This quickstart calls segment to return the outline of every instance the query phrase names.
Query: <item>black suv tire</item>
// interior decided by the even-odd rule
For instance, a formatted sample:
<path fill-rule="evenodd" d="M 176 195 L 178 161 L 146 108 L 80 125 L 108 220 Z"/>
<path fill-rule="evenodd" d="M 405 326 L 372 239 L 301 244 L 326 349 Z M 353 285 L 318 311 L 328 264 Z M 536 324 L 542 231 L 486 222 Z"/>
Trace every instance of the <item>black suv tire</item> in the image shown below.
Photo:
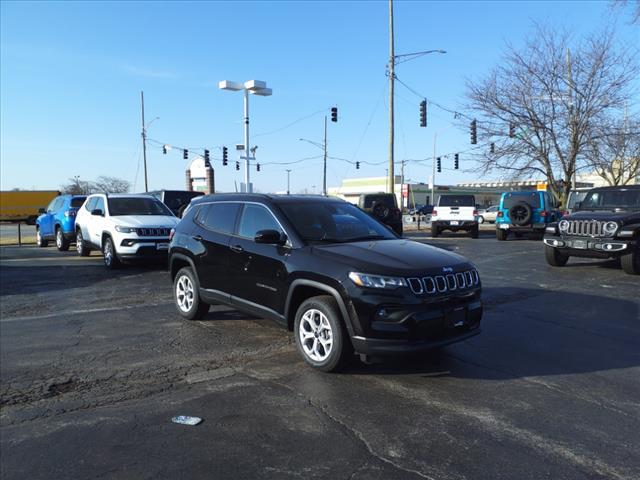
<path fill-rule="evenodd" d="M 294 333 L 296 345 L 306 362 L 313 367 L 324 372 L 329 372 L 339 369 L 343 364 L 352 350 L 336 300 L 330 296 L 317 296 L 305 300 L 297 310 L 294 326 Z M 319 340 L 323 334 L 331 336 L 331 345 L 327 355 L 324 344 Z M 308 345 L 309 340 L 312 344 Z"/>
<path fill-rule="evenodd" d="M 437 238 L 440 233 L 440 231 L 438 227 L 433 225 L 431 227 L 431 234 L 432 238 Z"/>
<path fill-rule="evenodd" d="M 69 248 L 69 242 L 67 238 L 65 238 L 64 234 L 61 227 L 57 227 L 56 230 L 56 245 L 59 251 L 67 251 Z"/>
<path fill-rule="evenodd" d="M 505 230 L 501 229 L 496 229 L 496 237 L 498 241 L 503 241 L 507 240 L 508 234 L 509 233 Z"/>
<path fill-rule="evenodd" d="M 209 310 L 210 305 L 202 300 L 199 295 L 199 283 L 197 277 L 190 267 L 184 267 L 179 270 L 174 278 L 173 287 L 173 291 L 174 301 L 179 314 L 184 318 L 190 320 L 198 320 L 203 318 Z"/>
<path fill-rule="evenodd" d="M 545 257 L 548 264 L 552 266 L 559 267 L 565 266 L 568 261 L 569 256 L 563 254 L 557 249 L 551 246 L 545 245 Z"/>
<path fill-rule="evenodd" d="M 477 225 L 469 231 L 471 238 L 475 239 L 479 238 L 479 228 Z"/>
<path fill-rule="evenodd" d="M 621 261 L 621 266 L 625 273 L 635 275 L 640 275 L 640 250 L 636 250 L 620 257 Z"/>

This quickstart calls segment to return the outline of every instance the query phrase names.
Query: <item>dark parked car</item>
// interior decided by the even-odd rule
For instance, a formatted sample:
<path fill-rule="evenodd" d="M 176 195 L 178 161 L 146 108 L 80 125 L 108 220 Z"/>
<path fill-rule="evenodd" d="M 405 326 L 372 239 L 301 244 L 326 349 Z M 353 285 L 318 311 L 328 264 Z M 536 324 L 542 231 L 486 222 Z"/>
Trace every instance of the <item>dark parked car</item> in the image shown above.
<path fill-rule="evenodd" d="M 396 196 L 391 193 L 377 193 L 373 194 L 362 194 L 359 198 L 358 207 L 365 211 L 384 224 L 389 226 L 398 235 L 402 236 L 403 232 L 402 214 L 397 204 Z"/>
<path fill-rule="evenodd" d="M 80 195 L 62 195 L 55 198 L 51 202 L 46 209 L 39 210 L 41 214 L 36 221 L 36 242 L 39 247 L 47 247 L 50 240 L 55 240 L 58 250 L 63 251 L 68 250 L 70 243 L 75 241 L 76 237 L 75 230 L 75 225 L 76 213 L 85 201 L 86 196 Z"/>
<path fill-rule="evenodd" d="M 181 219 L 183 213 L 193 198 L 194 198 L 204 195 L 204 192 L 196 191 L 168 190 L 161 190 L 157 191 L 147 192 L 161 201 L 172 211 L 174 215 Z"/>
<path fill-rule="evenodd" d="M 417 352 L 457 342 L 478 334 L 482 313 L 480 278 L 474 265 L 462 256 L 420 243 L 400 239 L 386 227 L 355 206 L 336 198 L 299 196 L 275 196 L 252 194 L 220 194 L 195 200 L 175 230 L 170 245 L 169 262 L 177 311 L 186 319 L 198 319 L 205 315 L 211 303 L 227 304 L 251 314 L 276 320 L 294 332 L 297 348 L 309 365 L 324 371 L 335 370 L 354 351 L 364 356 Z"/>
<path fill-rule="evenodd" d="M 589 191 L 584 199 L 576 205 L 573 213 L 548 227 L 544 239 L 546 260 L 550 265 L 559 267 L 564 266 L 571 256 L 603 259 L 619 258 L 623 269 L 626 273 L 640 275 L 640 185 L 595 188 Z"/>

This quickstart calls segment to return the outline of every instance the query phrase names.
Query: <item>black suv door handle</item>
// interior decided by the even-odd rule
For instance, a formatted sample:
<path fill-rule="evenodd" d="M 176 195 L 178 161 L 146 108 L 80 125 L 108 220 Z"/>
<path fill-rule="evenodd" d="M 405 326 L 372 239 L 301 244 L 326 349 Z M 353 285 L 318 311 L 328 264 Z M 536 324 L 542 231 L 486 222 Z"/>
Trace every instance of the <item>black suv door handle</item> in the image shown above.
<path fill-rule="evenodd" d="M 201 242 L 203 239 L 204 238 L 200 235 L 194 235 L 196 236 L 191 237 L 195 240 L 199 242 Z"/>
<path fill-rule="evenodd" d="M 231 248 L 230 249 L 235 252 L 240 253 L 244 252 L 244 250 L 242 246 L 238 245 L 233 245 L 229 247 Z"/>

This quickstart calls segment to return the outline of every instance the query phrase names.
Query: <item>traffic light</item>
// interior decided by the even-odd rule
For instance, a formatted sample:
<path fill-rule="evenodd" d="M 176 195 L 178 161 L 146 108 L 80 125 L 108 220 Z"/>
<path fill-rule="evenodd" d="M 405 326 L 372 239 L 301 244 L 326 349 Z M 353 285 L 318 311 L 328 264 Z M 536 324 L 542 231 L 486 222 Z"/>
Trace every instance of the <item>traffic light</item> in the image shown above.
<path fill-rule="evenodd" d="M 427 125 L 427 104 L 426 100 L 422 100 L 420 104 L 420 127 L 426 127 Z"/>
<path fill-rule="evenodd" d="M 223 166 L 229 165 L 228 164 L 228 150 L 226 146 L 223 146 L 222 148 L 223 160 Z"/>
<path fill-rule="evenodd" d="M 515 136 L 515 127 L 516 129 L 515 123 L 511 122 L 510 121 L 509 128 L 509 136 L 510 138 L 514 138 Z"/>
<path fill-rule="evenodd" d="M 256 166 L 258 173 L 260 170 L 260 164 L 258 163 L 257 162 Z"/>
<path fill-rule="evenodd" d="M 338 116 L 337 118 L 338 112 L 338 111 L 337 107 L 332 107 L 331 110 L 331 121 L 333 122 L 337 122 Z"/>
<path fill-rule="evenodd" d="M 240 165 L 239 161 L 236 161 L 235 169 L 238 170 L 240 170 Z"/>
<path fill-rule="evenodd" d="M 459 155 L 457 152 L 454 156 L 454 169 L 459 169 Z"/>
<path fill-rule="evenodd" d="M 360 163 L 358 160 L 356 163 L 356 169 L 359 169 L 360 167 Z"/>
<path fill-rule="evenodd" d="M 495 153 L 495 143 L 491 143 L 490 146 L 490 153 L 493 154 Z"/>
<path fill-rule="evenodd" d="M 167 146 L 165 145 L 164 144 L 162 148 L 163 154 L 167 154 Z"/>
<path fill-rule="evenodd" d="M 187 149 L 183 149 L 183 159 L 187 160 L 188 158 L 188 151 Z"/>
<path fill-rule="evenodd" d="M 477 144 L 477 123 L 475 119 L 471 121 L 470 131 L 471 137 L 471 144 Z"/>
<path fill-rule="evenodd" d="M 441 157 L 437 157 L 437 171 L 439 174 L 442 170 L 441 161 Z"/>
<path fill-rule="evenodd" d="M 209 150 L 205 148 L 204 152 L 204 156 L 205 166 L 207 167 L 211 167 L 210 160 Z"/>

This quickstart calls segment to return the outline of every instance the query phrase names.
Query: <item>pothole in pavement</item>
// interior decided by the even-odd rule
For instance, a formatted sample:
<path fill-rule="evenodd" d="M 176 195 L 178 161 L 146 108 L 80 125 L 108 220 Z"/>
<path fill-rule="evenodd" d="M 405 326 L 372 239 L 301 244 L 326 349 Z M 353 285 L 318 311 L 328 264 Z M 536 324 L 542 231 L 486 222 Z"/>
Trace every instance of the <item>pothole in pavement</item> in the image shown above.
<path fill-rule="evenodd" d="M 72 379 L 67 380 L 67 381 L 59 383 L 54 383 L 50 385 L 44 395 L 45 398 L 49 398 L 73 391 L 78 385 L 76 381 Z"/>

